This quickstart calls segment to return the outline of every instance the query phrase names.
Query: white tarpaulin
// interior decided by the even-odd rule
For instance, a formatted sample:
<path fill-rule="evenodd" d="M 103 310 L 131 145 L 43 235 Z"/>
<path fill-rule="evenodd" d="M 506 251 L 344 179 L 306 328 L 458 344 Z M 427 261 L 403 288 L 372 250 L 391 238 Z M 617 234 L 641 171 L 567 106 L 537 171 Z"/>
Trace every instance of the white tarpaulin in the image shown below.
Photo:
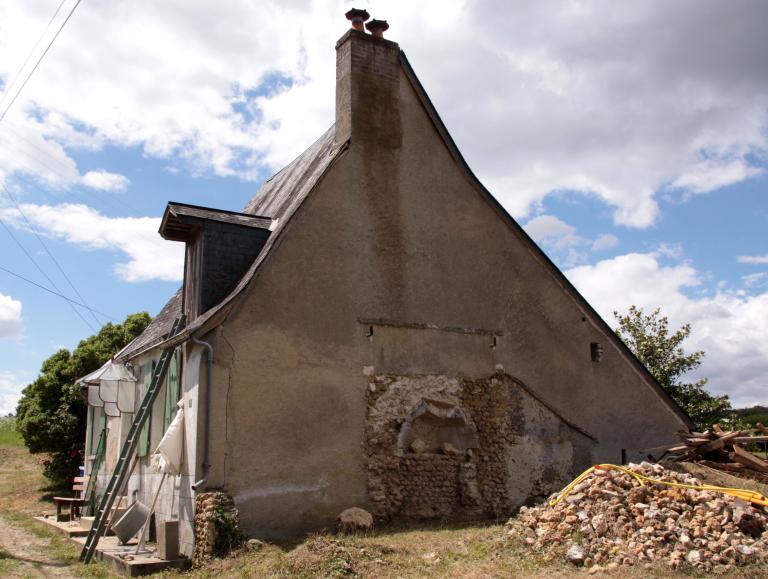
<path fill-rule="evenodd" d="M 178 409 L 177 413 L 164 435 L 151 459 L 151 465 L 156 471 L 174 475 L 180 474 L 181 470 L 182 455 L 184 438 L 184 405 L 182 399 L 177 405 Z"/>
<path fill-rule="evenodd" d="M 88 385 L 88 405 L 95 407 L 102 407 L 104 404 L 99 395 L 99 385 Z"/>
<path fill-rule="evenodd" d="M 120 412 L 133 414 L 135 406 L 135 392 L 136 378 L 125 365 L 109 360 L 102 367 L 80 379 L 77 383 L 81 386 L 88 386 L 88 401 L 93 406 L 104 406 L 108 416 L 118 416 Z"/>

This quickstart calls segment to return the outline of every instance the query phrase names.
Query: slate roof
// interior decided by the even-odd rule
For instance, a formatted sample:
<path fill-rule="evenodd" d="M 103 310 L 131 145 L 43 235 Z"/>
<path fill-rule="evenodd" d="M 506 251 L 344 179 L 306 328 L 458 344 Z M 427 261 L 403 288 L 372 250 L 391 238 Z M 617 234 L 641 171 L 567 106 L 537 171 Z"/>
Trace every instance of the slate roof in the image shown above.
<path fill-rule="evenodd" d="M 251 280 L 276 243 L 287 224 L 330 165 L 346 148 L 346 143 L 336 144 L 335 139 L 335 125 L 332 125 L 315 143 L 285 167 L 264 183 L 262 187 L 245 207 L 244 214 L 270 218 L 272 222 L 272 233 L 252 265 L 231 293 L 221 302 L 194 320 L 179 336 L 180 341 L 215 316 L 224 313 Z M 182 296 L 180 288 L 142 334 L 121 353 L 120 360 L 128 360 L 164 341 L 169 335 L 174 319 L 182 314 Z"/>
<path fill-rule="evenodd" d="M 179 288 L 173 296 L 165 305 L 143 332 L 123 349 L 116 357 L 117 360 L 123 362 L 149 349 L 166 339 L 172 328 L 174 320 L 181 315 L 182 307 L 182 288 Z"/>
<path fill-rule="evenodd" d="M 269 229 L 272 223 L 271 219 L 266 217 L 224 210 L 210 208 L 175 202 L 169 202 L 162 219 L 159 231 L 164 238 L 175 241 L 186 241 L 193 227 L 203 221 L 215 221 L 239 226 L 256 228 Z"/>

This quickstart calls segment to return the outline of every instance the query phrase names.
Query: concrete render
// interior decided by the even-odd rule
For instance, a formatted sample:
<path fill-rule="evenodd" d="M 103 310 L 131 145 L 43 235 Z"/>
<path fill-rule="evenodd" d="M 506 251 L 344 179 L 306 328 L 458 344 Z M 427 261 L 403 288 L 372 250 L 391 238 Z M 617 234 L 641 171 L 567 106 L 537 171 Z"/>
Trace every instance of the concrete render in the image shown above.
<path fill-rule="evenodd" d="M 630 358 L 515 227 L 511 226 L 452 154 L 400 63 L 398 45 L 349 32 L 338 45 L 336 140 L 348 143 L 282 232 L 263 263 L 224 321 L 202 338 L 215 348 L 211 392 L 210 471 L 206 490 L 222 490 L 234 497 L 245 532 L 256 537 L 285 538 L 332 525 L 339 512 L 354 505 L 374 511 L 383 503 L 397 516 L 396 500 L 372 501 L 372 465 L 381 457 L 371 443 L 371 426 L 380 410 L 370 392 L 384 376 L 393 383 L 411 385 L 411 395 L 398 397 L 385 423 L 394 429 L 427 398 L 433 404 L 453 405 L 467 415 L 468 428 L 484 426 L 465 408 L 459 383 L 504 384 L 506 389 L 498 407 L 509 428 L 493 484 L 505 488 L 506 502 L 495 502 L 494 515 L 509 512 L 532 497 L 551 493 L 591 464 L 640 458 L 640 449 L 665 443 L 676 430 L 688 426 Z M 192 553 L 194 508 L 190 484 L 202 476 L 206 379 L 201 347 L 186 342 L 182 379 L 186 416 L 184 475 L 162 493 L 157 518 L 181 518 L 182 552 Z M 142 461 L 141 473 L 131 482 L 141 501 L 149 503 L 157 478 Z M 408 448 L 396 447 L 387 461 L 415 460 Z M 461 469 L 461 459 L 435 454 L 444 469 Z M 604 353 L 599 363 L 591 359 L 590 343 L 601 343 Z M 482 468 L 476 472 L 483 491 Z"/>
<path fill-rule="evenodd" d="M 390 96 L 365 94 L 382 88 L 375 83 L 341 99 L 342 107 L 351 105 L 352 117 L 336 124 L 350 131 L 350 145 L 321 180 L 288 225 L 281 239 L 228 318 L 205 338 L 214 345 L 210 486 L 233 495 L 246 531 L 253 536 L 284 537 L 330 525 L 341 510 L 351 506 L 370 507 L 367 465 L 363 445 L 367 413 L 366 392 L 371 374 L 433 375 L 486 378 L 500 371 L 512 376 L 562 417 L 588 432 L 597 442 L 575 454 L 550 424 L 543 437 L 540 403 L 522 405 L 532 425 L 510 454 L 529 458 L 508 471 L 512 488 L 531 488 L 549 456 L 558 471 L 553 479 L 559 483 L 595 462 L 620 462 L 624 450 L 630 459 L 639 457 L 639 450 L 665 442 L 674 431 L 687 426 L 644 376 L 521 237 L 497 212 L 452 157 L 405 74 L 400 70 L 398 88 Z M 590 342 L 602 343 L 605 356 L 597 363 L 590 357 Z M 519 507 L 528 493 L 516 492 L 513 499 Z"/>

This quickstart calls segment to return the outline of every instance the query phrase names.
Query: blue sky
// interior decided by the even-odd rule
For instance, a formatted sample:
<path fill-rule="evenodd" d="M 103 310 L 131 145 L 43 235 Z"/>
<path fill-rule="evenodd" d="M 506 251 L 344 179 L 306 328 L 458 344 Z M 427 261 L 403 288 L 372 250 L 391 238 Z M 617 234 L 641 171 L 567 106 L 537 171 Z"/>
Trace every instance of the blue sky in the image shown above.
<path fill-rule="evenodd" d="M 481 179 L 611 324 L 613 309 L 661 307 L 674 325 L 690 322 L 694 330 L 687 346 L 708 352 L 699 375 L 709 377 L 712 391 L 729 394 L 737 406 L 768 402 L 768 239 L 768 74 L 763 63 L 768 43 L 759 24 L 768 20 L 768 6 L 759 1 L 618 3 L 605 1 L 516 3 L 486 2 L 357 2 L 392 25 L 387 36 L 401 44 L 466 158 Z M 89 305 L 119 321 L 137 310 L 155 314 L 180 283 L 181 246 L 158 238 L 159 219 L 168 200 L 240 210 L 264 180 L 310 144 L 333 122 L 334 42 L 348 26 L 342 15 L 352 3 L 327 0 L 251 4 L 240 0 L 198 4 L 166 2 L 83 2 L 0 126 L 0 184 L 11 192 L 12 200 L 0 186 L 0 218 L 62 292 L 78 300 L 15 206 L 14 199 Z M 24 384 L 34 378 L 42 361 L 60 347 L 73 348 L 97 323 L 86 311 L 87 325 L 61 300 L 0 270 L 0 413 L 11 411 Z M 0 9 L 0 82 L 7 89 L 58 4 L 57 0 L 8 0 Z M 0 266 L 50 286 L 4 228 L 0 227 Z M 0 107 L 5 107 L 13 91 L 3 92 Z"/>

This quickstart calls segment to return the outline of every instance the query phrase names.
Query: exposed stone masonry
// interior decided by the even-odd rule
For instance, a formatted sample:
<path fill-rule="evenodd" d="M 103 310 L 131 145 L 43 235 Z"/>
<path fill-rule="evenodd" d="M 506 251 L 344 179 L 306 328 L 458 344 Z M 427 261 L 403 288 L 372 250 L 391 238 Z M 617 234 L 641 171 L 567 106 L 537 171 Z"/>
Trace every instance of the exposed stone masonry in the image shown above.
<path fill-rule="evenodd" d="M 506 383 L 502 377 L 474 379 L 439 376 L 407 376 L 379 375 L 371 377 L 368 392 L 368 415 L 365 444 L 369 475 L 368 490 L 374 513 L 380 519 L 430 519 L 457 520 L 506 515 L 513 509 L 507 495 L 507 478 L 505 449 L 513 440 Z"/>
<path fill-rule="evenodd" d="M 476 476 L 482 500 L 481 504 L 485 513 L 498 517 L 509 513 L 513 506 L 509 501 L 508 491 L 506 449 L 516 442 L 513 432 L 514 427 L 511 418 L 508 387 L 503 377 L 494 377 L 486 380 L 463 380 L 461 399 L 463 405 L 473 417 L 478 431 L 479 445 L 474 463 L 477 470 Z"/>
<path fill-rule="evenodd" d="M 232 549 L 240 546 L 243 542 L 245 537 L 240 528 L 239 515 L 232 497 L 222 492 L 215 491 L 197 494 L 195 498 L 196 509 L 195 520 L 195 541 L 193 557 L 194 564 L 198 565 L 213 557 L 222 556 Z"/>

